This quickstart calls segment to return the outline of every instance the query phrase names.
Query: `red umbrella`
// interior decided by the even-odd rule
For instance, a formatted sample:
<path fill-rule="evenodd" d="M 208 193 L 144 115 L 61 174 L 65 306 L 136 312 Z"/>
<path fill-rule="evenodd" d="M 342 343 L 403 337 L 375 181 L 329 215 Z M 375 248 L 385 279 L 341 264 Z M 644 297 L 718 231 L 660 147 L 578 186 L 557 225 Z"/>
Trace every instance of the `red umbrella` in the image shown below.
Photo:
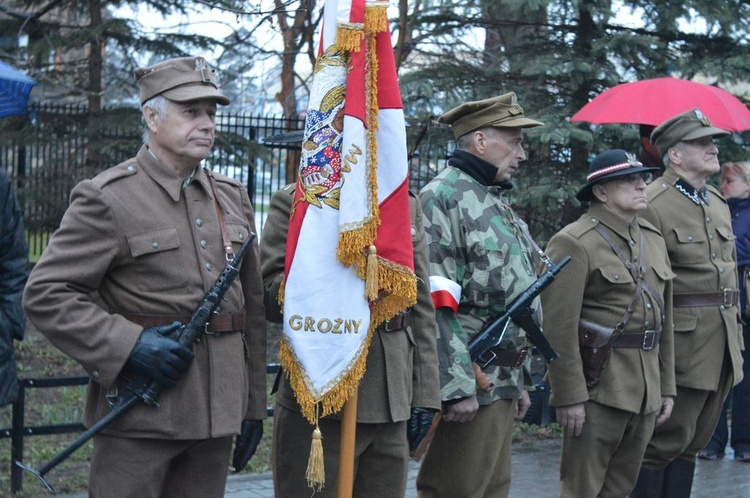
<path fill-rule="evenodd" d="M 696 107 L 709 117 L 713 125 L 722 129 L 735 132 L 750 130 L 750 110 L 741 100 L 729 93 L 715 86 L 669 77 L 664 77 L 621 84 L 610 88 L 594 98 L 571 118 L 572 122 L 581 121 L 599 124 L 626 123 L 651 125 L 656 126 L 673 116 Z"/>

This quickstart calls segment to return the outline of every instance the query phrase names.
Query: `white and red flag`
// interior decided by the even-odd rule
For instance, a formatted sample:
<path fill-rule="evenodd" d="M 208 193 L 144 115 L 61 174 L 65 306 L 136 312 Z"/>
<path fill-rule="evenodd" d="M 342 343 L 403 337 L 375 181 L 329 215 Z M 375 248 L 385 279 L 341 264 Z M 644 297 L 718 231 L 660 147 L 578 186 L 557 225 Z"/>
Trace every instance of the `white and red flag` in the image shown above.
<path fill-rule="evenodd" d="M 339 411 L 363 377 L 371 334 L 378 325 L 416 302 L 416 279 L 414 275 L 408 200 L 407 156 L 404 118 L 386 13 L 389 3 L 358 0 L 325 0 L 322 44 L 315 66 L 305 126 L 300 167 L 288 234 L 283 293 L 284 324 L 280 358 L 305 417 L 315 425 L 318 417 Z"/>

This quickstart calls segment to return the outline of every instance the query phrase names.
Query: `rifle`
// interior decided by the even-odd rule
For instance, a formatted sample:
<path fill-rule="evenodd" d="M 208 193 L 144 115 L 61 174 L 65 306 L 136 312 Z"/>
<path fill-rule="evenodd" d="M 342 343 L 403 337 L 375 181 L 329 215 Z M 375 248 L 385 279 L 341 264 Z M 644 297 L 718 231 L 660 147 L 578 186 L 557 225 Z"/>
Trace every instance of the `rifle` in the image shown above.
<path fill-rule="evenodd" d="M 160 383 L 140 373 L 128 383 L 125 394 L 112 406 L 112 411 L 89 428 L 66 448 L 48 462 L 37 469 L 23 464 L 19 460 L 13 461 L 15 465 L 37 477 L 52 494 L 58 493 L 43 476 L 67 458 L 90 439 L 111 424 L 140 401 L 150 406 L 159 407 L 157 399 L 163 387 Z M 202 301 L 196 310 L 192 313 L 189 322 L 168 335 L 181 344 L 190 347 L 202 334 L 211 317 L 216 311 L 224 297 L 239 273 L 240 263 L 250 248 L 256 235 L 251 231 L 246 240 L 204 296 Z"/>
<path fill-rule="evenodd" d="M 505 313 L 495 320 L 489 321 L 469 343 L 468 347 L 478 385 L 481 390 L 489 391 L 494 387 L 482 369 L 487 367 L 497 355 L 492 350 L 500 344 L 511 320 L 525 330 L 532 341 L 540 351 L 548 364 L 559 356 L 551 346 L 534 320 L 532 314 L 531 303 L 545 288 L 549 286 L 563 267 L 571 261 L 571 256 L 566 256 L 557 266 L 546 259 L 547 271 L 518 296 L 512 302 Z M 426 452 L 441 421 L 441 413 L 437 414 L 427 434 L 410 456 L 418 462 Z"/>
<path fill-rule="evenodd" d="M 571 257 L 567 256 L 557 265 L 550 263 L 547 267 L 547 271 L 533 283 L 522 293 L 515 298 L 503 315 L 485 325 L 469 343 L 468 347 L 471 360 L 477 363 L 481 368 L 485 368 L 493 361 L 496 355 L 492 350 L 499 345 L 511 321 L 512 321 L 525 330 L 529 338 L 539 350 L 547 363 L 554 361 L 558 356 L 545 337 L 539 327 L 533 319 L 531 305 L 532 301 L 548 286 L 553 282 L 554 278 L 567 263 L 571 262 Z"/>

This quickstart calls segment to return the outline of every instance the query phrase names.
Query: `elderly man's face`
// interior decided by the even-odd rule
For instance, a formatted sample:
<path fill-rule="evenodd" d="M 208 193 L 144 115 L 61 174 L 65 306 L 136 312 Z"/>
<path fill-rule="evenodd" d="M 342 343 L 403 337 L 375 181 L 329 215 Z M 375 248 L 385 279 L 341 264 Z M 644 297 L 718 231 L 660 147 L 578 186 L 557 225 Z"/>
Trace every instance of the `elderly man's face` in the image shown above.
<path fill-rule="evenodd" d="M 169 101 L 167 108 L 167 119 L 163 121 L 157 117 L 146 117 L 150 132 L 149 144 L 157 155 L 166 165 L 174 168 L 181 172 L 191 171 L 204 159 L 208 156 L 213 146 L 215 135 L 215 120 L 217 104 L 210 98 L 182 103 Z"/>
<path fill-rule="evenodd" d="M 694 140 L 680 142 L 677 147 L 680 153 L 681 167 L 682 170 L 690 173 L 709 176 L 720 171 L 720 164 L 718 158 L 718 148 L 714 142 L 714 138 L 709 136 Z"/>
<path fill-rule="evenodd" d="M 498 169 L 495 178 L 495 182 L 505 182 L 510 180 L 512 176 L 519 167 L 520 162 L 526 160 L 526 155 L 523 146 L 522 128 L 490 128 L 483 130 L 484 135 L 484 139 L 482 143 L 482 159 L 490 163 Z"/>

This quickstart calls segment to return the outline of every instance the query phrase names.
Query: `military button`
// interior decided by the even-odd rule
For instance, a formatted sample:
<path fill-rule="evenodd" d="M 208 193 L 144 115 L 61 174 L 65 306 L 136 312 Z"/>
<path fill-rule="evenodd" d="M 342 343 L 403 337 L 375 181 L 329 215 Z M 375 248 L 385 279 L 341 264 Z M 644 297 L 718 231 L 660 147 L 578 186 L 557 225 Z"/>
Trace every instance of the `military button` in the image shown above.
<path fill-rule="evenodd" d="M 714 239 L 713 235 L 709 235 L 709 240 L 713 240 Z"/>
<path fill-rule="evenodd" d="M 417 235 L 417 231 L 415 227 L 413 225 L 409 228 L 411 229 L 411 233 L 412 237 L 416 236 Z"/>
<path fill-rule="evenodd" d="M 617 280 L 615 281 L 619 280 L 619 275 L 614 275 L 614 280 Z"/>
<path fill-rule="evenodd" d="M 211 263 L 205 263 L 205 268 L 209 271 L 213 270 L 212 269 L 212 267 Z"/>
<path fill-rule="evenodd" d="M 202 240 L 200 241 L 200 245 L 204 250 L 207 246 L 207 244 L 206 240 Z"/>
<path fill-rule="evenodd" d="M 722 267 L 721 269 L 720 267 L 719 271 L 722 275 L 724 273 L 724 269 Z"/>
<path fill-rule="evenodd" d="M 128 172 L 129 172 L 133 173 L 131 172 L 135 171 L 135 170 L 134 166 L 131 165 L 126 168 Z"/>
<path fill-rule="evenodd" d="M 693 241 L 693 237 L 692 236 L 688 236 L 688 241 L 692 242 Z"/>
<path fill-rule="evenodd" d="M 239 239 L 242 240 L 244 240 L 244 233 L 240 233 L 239 235 Z"/>
<path fill-rule="evenodd" d="M 100 378 L 100 374 L 99 371 L 95 370 L 94 370 L 91 375 L 94 379 L 98 379 Z"/>
<path fill-rule="evenodd" d="M 706 217 L 706 222 L 709 223 L 711 222 L 711 217 L 709 216 Z"/>
<path fill-rule="evenodd" d="M 645 321 L 644 323 L 644 327 L 648 328 L 650 326 L 650 322 L 649 321 Z"/>
<path fill-rule="evenodd" d="M 647 303 L 646 306 L 646 308 L 650 310 L 651 308 L 652 310 L 652 306 L 651 303 Z"/>
<path fill-rule="evenodd" d="M 151 245 L 152 248 L 154 249 L 158 249 L 159 245 L 160 244 L 156 241 L 153 241 Z"/>
<path fill-rule="evenodd" d="M 594 223 L 598 222 L 597 221 L 597 219 L 595 218 L 591 218 L 591 222 Z"/>
<path fill-rule="evenodd" d="M 631 246 L 635 246 L 635 242 L 632 238 L 629 242 Z"/>
<path fill-rule="evenodd" d="M 712 252 L 711 254 L 711 258 L 714 259 L 716 258 L 716 254 Z"/>
<path fill-rule="evenodd" d="M 201 218 L 197 218 L 195 221 L 195 224 L 199 227 L 201 227 L 203 224 L 203 222 Z"/>

